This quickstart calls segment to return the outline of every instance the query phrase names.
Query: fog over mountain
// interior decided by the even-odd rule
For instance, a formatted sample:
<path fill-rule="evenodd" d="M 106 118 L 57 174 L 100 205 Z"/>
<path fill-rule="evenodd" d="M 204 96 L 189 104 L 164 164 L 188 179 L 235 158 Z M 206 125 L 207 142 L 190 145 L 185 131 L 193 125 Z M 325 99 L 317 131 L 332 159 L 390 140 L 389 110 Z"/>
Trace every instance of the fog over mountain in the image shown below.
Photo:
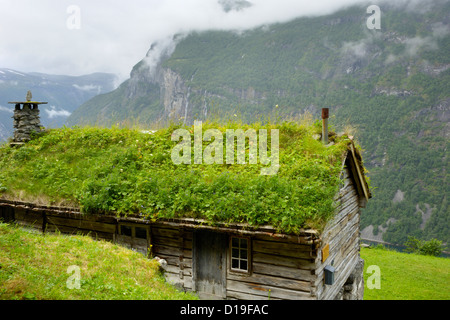
<path fill-rule="evenodd" d="M 60 1 L 46 0 L 35 1 L 31 0 L 3 0 L 0 4 L 0 34 L 2 41 L 0 45 L 0 67 L 29 72 L 40 72 L 48 74 L 80 75 L 101 72 L 117 74 L 121 82 L 129 77 L 129 72 L 135 63 L 143 58 L 151 43 L 164 42 L 170 47 L 169 41 L 177 34 L 186 34 L 192 31 L 215 30 L 234 30 L 238 32 L 247 29 L 269 24 L 286 22 L 298 17 L 327 15 L 354 4 L 370 5 L 376 4 L 382 7 L 385 3 L 393 3 L 407 11 L 412 10 L 426 11 L 431 1 L 403 0 L 397 1 L 337 0 L 319 0 L 315 1 L 301 0 L 216 0 L 172 0 L 94 1 L 80 0 L 75 3 L 67 0 Z"/>

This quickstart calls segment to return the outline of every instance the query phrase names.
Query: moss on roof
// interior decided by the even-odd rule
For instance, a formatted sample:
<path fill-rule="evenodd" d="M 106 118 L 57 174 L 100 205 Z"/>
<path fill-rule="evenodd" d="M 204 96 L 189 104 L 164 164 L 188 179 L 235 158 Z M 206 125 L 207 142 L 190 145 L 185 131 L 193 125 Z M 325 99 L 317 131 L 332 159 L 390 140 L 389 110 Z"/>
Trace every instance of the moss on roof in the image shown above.
<path fill-rule="evenodd" d="M 204 219 L 208 222 L 245 223 L 251 226 L 271 225 L 285 233 L 296 233 L 302 228 L 321 228 L 334 213 L 333 198 L 339 187 L 339 174 L 350 140 L 346 135 L 332 137 L 333 145 L 325 146 L 313 136 L 320 130 L 316 124 L 303 125 L 291 122 L 280 124 L 256 124 L 246 125 L 230 123 L 225 126 L 214 123 L 202 123 L 202 133 L 209 129 L 219 129 L 225 135 L 226 129 L 253 129 L 259 134 L 261 128 L 268 131 L 268 150 L 271 146 L 270 133 L 275 128 L 279 133 L 279 171 L 273 175 L 261 175 L 261 168 L 270 166 L 259 163 L 253 164 L 225 164 L 226 151 L 224 142 L 224 164 L 174 164 L 171 156 L 173 148 L 179 144 L 171 140 L 172 133 L 177 129 L 188 130 L 194 146 L 194 127 L 175 125 L 153 132 L 114 128 L 79 127 L 48 130 L 21 148 L 12 148 L 7 145 L 0 147 L 0 197 L 51 204 L 71 205 L 79 207 L 86 213 L 99 213 L 124 215 L 136 214 L 149 219 L 175 218 L 186 217 Z M 249 161 L 250 146 L 248 142 L 245 149 L 246 161 Z M 203 150 L 211 142 L 202 141 Z"/>

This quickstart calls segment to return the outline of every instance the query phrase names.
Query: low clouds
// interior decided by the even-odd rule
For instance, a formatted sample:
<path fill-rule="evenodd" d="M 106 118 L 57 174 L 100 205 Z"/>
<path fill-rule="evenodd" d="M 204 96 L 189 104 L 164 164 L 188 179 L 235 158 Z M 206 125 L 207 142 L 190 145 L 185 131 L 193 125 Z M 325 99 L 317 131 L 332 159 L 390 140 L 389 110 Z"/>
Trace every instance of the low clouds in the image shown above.
<path fill-rule="evenodd" d="M 13 111 L 13 108 L 8 108 L 1 105 L 0 106 L 0 111 L 6 112 L 11 114 L 15 113 Z"/>
<path fill-rule="evenodd" d="M 414 58 L 421 50 L 431 51 L 439 49 L 438 40 L 450 34 L 450 26 L 441 23 L 437 23 L 432 26 L 432 31 L 431 35 L 423 37 L 417 36 L 419 37 L 407 38 L 401 40 L 404 45 L 404 51 L 399 55 L 389 55 L 386 61 L 387 65 L 388 64 L 392 63 L 404 58 Z"/>
<path fill-rule="evenodd" d="M 416 56 L 419 50 L 423 49 L 428 50 L 434 50 L 438 49 L 438 45 L 437 41 L 450 33 L 450 27 L 441 23 L 433 25 L 433 29 L 432 34 L 433 35 L 425 37 L 416 37 L 405 40 L 405 54 L 411 57 Z"/>
<path fill-rule="evenodd" d="M 348 42 L 344 42 L 342 48 L 342 53 L 346 55 L 350 54 L 357 58 L 361 58 L 365 57 L 368 52 L 369 48 L 369 47 L 373 42 L 375 36 L 376 38 L 376 34 L 370 34 L 366 37 L 359 41 Z"/>
<path fill-rule="evenodd" d="M 78 75 L 100 72 L 117 73 L 122 81 L 128 77 L 132 67 L 144 57 L 152 43 L 159 43 L 157 50 L 173 50 L 173 45 L 170 41 L 174 35 L 209 29 L 218 30 L 241 30 L 278 22 L 285 22 L 301 16 L 313 16 L 326 15 L 348 6 L 358 4 L 369 5 L 368 0 L 212 0 L 135 0 L 131 1 L 111 0 L 87 1 L 55 0 L 2 0 L 0 4 L 0 67 L 6 67 L 27 72 L 37 72 L 57 74 Z M 156 51 L 147 56 L 147 62 L 152 65 L 158 57 Z M 415 0 L 400 0 L 399 2 L 410 7 L 419 2 Z M 426 7 L 425 1 L 421 1 L 421 7 Z M 411 44 L 412 51 L 415 44 Z"/>
<path fill-rule="evenodd" d="M 72 85 L 72 86 L 79 90 L 83 91 L 90 92 L 94 91 L 98 93 L 96 94 L 100 94 L 102 87 L 98 85 L 82 85 L 82 86 L 75 84 Z"/>
<path fill-rule="evenodd" d="M 50 0 L 2 0 L 0 4 L 0 67 L 6 67 L 27 72 L 38 72 L 56 74 L 79 75 L 100 72 L 116 73 L 123 79 L 127 77 L 134 64 L 142 59 L 152 43 L 164 41 L 176 34 L 209 29 L 240 30 L 271 23 L 288 21 L 299 16 L 328 14 L 345 6 L 365 2 L 364 0 L 247 0 L 135 0 L 131 1 L 107 0 L 94 1 L 80 0 L 76 1 L 62 0 L 58 1 Z M 78 22 L 79 27 L 72 27 Z M 153 57 L 148 57 L 149 63 Z M 73 10 L 74 6 L 80 10 Z"/>
<path fill-rule="evenodd" d="M 49 108 L 45 108 L 44 111 L 47 115 L 49 119 L 53 119 L 57 117 L 68 117 L 72 114 L 68 111 L 63 109 L 57 110 L 58 109 L 54 106 L 50 106 Z"/>

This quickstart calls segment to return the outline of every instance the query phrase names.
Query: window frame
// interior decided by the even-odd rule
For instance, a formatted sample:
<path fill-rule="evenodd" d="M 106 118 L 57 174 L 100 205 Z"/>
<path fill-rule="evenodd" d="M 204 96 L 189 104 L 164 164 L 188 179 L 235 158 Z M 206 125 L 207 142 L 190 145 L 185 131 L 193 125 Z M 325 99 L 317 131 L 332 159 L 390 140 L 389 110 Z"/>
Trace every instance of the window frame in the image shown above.
<path fill-rule="evenodd" d="M 228 268 L 231 273 L 235 273 L 241 275 L 250 275 L 252 271 L 252 261 L 251 256 L 252 258 L 251 238 L 249 237 L 234 235 L 230 235 L 229 240 L 229 248 L 228 253 L 229 259 Z M 247 261 L 247 269 L 241 269 L 240 266 L 241 261 Z M 237 259 L 239 262 L 239 268 L 233 268 L 233 260 Z M 247 248 L 241 248 L 241 241 L 246 239 L 247 244 Z M 239 247 L 233 246 L 233 239 L 239 239 Z M 238 257 L 233 256 L 233 249 L 238 249 Z M 246 258 L 242 258 L 241 255 L 242 250 L 246 250 Z"/>
<path fill-rule="evenodd" d="M 138 239 L 145 240 L 149 241 L 150 237 L 150 230 L 149 225 L 144 225 L 132 223 L 123 222 L 119 222 L 118 229 L 118 235 L 121 236 L 129 237 L 134 239 Z M 136 228 L 138 228 L 142 229 L 146 231 L 146 236 L 145 238 L 137 237 L 136 234 Z M 122 233 L 122 227 L 130 228 L 131 230 L 131 235 L 127 235 Z"/>
<path fill-rule="evenodd" d="M 145 256 L 150 257 L 152 253 L 152 246 L 151 227 L 149 224 L 145 224 L 135 223 L 131 222 L 119 221 L 117 225 L 116 233 L 114 237 L 114 243 L 121 245 L 134 251 L 140 252 Z M 136 228 L 143 228 L 146 232 L 146 238 L 136 237 Z M 131 236 L 129 235 L 122 234 L 122 227 L 131 228 Z M 143 249 L 144 243 L 142 242 L 146 242 L 146 250 Z"/>

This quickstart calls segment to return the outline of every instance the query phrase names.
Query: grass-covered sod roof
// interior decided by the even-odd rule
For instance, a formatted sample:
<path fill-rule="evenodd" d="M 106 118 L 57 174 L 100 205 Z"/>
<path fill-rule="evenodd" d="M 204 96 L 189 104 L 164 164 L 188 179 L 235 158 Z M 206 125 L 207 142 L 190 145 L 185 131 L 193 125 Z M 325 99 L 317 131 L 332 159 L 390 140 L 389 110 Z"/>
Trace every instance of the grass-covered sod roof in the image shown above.
<path fill-rule="evenodd" d="M 235 223 L 245 223 L 252 227 L 270 225 L 285 233 L 294 233 L 302 228 L 321 228 L 333 214 L 335 207 L 333 199 L 339 187 L 339 174 L 350 140 L 346 135 L 335 137 L 333 145 L 325 146 L 313 136 L 320 131 L 320 125 L 303 125 L 287 122 L 282 124 L 259 125 L 203 123 L 202 130 L 217 129 L 223 132 L 224 142 L 226 129 L 260 130 L 265 128 L 268 133 L 268 151 L 271 145 L 271 130 L 277 129 L 279 133 L 279 170 L 274 175 L 261 175 L 261 169 L 269 166 L 261 163 L 249 164 L 249 140 L 245 147 L 247 164 L 225 164 L 225 142 L 223 164 L 175 164 L 171 156 L 173 148 L 180 142 L 172 141 L 171 136 L 176 129 L 185 129 L 192 135 L 191 144 L 194 151 L 194 128 L 175 125 L 151 133 L 128 129 L 87 127 L 83 128 L 66 128 L 49 130 L 20 148 L 12 148 L 6 144 L 0 148 L 0 197 L 47 204 L 76 206 L 86 213 L 97 213 L 125 215 L 136 214 L 148 219 L 173 218 L 192 218 L 203 219 L 212 224 L 216 222 Z M 203 151 L 211 142 L 203 141 L 202 145 Z"/>

